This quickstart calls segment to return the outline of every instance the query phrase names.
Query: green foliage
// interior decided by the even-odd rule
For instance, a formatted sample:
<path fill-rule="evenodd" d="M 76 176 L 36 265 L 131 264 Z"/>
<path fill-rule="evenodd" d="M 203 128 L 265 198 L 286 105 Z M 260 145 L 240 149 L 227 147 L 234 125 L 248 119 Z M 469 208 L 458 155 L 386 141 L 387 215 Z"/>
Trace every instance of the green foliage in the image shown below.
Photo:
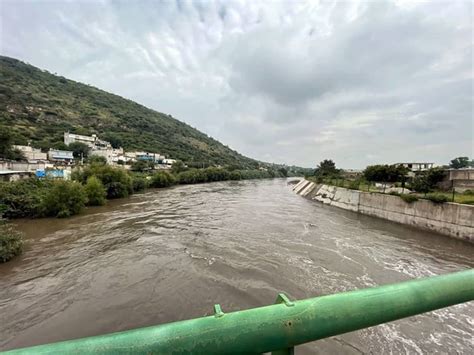
<path fill-rule="evenodd" d="M 107 193 L 105 188 L 101 181 L 95 176 L 90 176 L 87 180 L 84 188 L 87 196 L 87 204 L 93 206 L 98 206 L 106 204 L 106 199 Z"/>
<path fill-rule="evenodd" d="M 6 262 L 15 256 L 20 254 L 22 250 L 23 246 L 22 234 L 14 230 L 11 224 L 8 224 L 4 221 L 0 221 L 0 263 Z"/>
<path fill-rule="evenodd" d="M 142 172 L 153 169 L 154 165 L 154 163 L 152 162 L 141 160 L 136 160 L 138 161 L 134 161 L 131 165 L 131 170 L 134 171 L 138 172 Z"/>
<path fill-rule="evenodd" d="M 62 143 L 64 131 L 81 134 L 98 134 L 111 142 L 114 147 L 122 146 L 125 150 L 143 150 L 160 153 L 187 163 L 204 162 L 209 165 L 237 165 L 245 169 L 252 169 L 259 165 L 255 160 L 245 157 L 214 139 L 169 115 L 154 111 L 134 102 L 96 88 L 54 75 L 12 58 L 0 57 L 0 73 L 2 89 L 0 96 L 0 105 L 3 109 L 0 115 L 0 125 L 15 132 L 14 143 L 32 141 L 32 145 L 47 149 L 53 145 Z M 4 109 L 8 106 L 14 108 L 9 111 Z"/>
<path fill-rule="evenodd" d="M 91 155 L 87 160 L 87 162 L 88 164 L 103 165 L 107 164 L 107 160 L 104 156 L 96 155 Z"/>
<path fill-rule="evenodd" d="M 467 167 L 470 165 L 470 162 L 468 157 L 458 157 L 450 161 L 450 167 L 454 169 L 466 168 Z"/>
<path fill-rule="evenodd" d="M 329 177 L 333 178 L 337 177 L 340 173 L 340 170 L 336 168 L 336 166 L 335 162 L 331 160 L 325 159 L 318 165 L 315 171 L 315 176 L 325 178 Z"/>
<path fill-rule="evenodd" d="M 187 169 L 185 165 L 182 161 L 178 160 L 176 162 L 172 164 L 171 172 L 174 174 L 178 174 L 186 170 Z"/>
<path fill-rule="evenodd" d="M 128 172 L 121 168 L 108 165 L 96 164 L 92 164 L 82 169 L 83 170 L 74 171 L 73 175 L 73 179 L 85 184 L 90 176 L 96 176 L 103 184 L 107 192 L 107 198 L 110 199 L 126 197 L 133 192 L 132 179 Z"/>
<path fill-rule="evenodd" d="M 40 215 L 41 200 L 44 191 L 51 188 L 52 180 L 40 180 L 33 178 L 11 182 L 0 182 L 0 203 L 3 207 L 3 216 L 9 218 L 35 217 Z"/>
<path fill-rule="evenodd" d="M 427 183 L 429 184 L 430 188 L 435 188 L 438 183 L 442 181 L 443 181 L 446 176 L 446 172 L 444 169 L 440 168 L 432 168 L 423 173 L 427 176 L 426 177 Z"/>
<path fill-rule="evenodd" d="M 409 171 L 408 169 L 400 165 L 374 165 L 370 166 L 367 166 L 363 173 L 364 177 L 367 181 L 374 182 L 394 182 L 405 181 L 407 175 Z"/>
<path fill-rule="evenodd" d="M 42 216 L 63 217 L 68 217 L 72 215 L 77 214 L 81 211 L 87 201 L 87 196 L 83 186 L 78 182 L 62 180 L 54 180 L 50 189 L 46 190 L 41 200 L 40 209 Z"/>
<path fill-rule="evenodd" d="M 59 150 L 69 150 L 69 146 L 64 143 L 65 142 L 60 141 L 56 141 L 54 142 L 49 142 L 42 146 L 40 147 L 43 149 L 47 149 L 51 148 Z"/>
<path fill-rule="evenodd" d="M 412 203 L 418 200 L 418 197 L 414 195 L 410 194 L 401 194 L 399 195 L 401 199 L 408 203 Z"/>
<path fill-rule="evenodd" d="M 448 202 L 448 199 L 446 195 L 437 193 L 433 193 L 425 196 L 425 198 L 435 203 L 443 203 Z"/>
<path fill-rule="evenodd" d="M 410 186 L 411 190 L 422 193 L 426 193 L 430 191 L 431 189 L 430 185 L 427 180 L 426 175 L 422 174 L 419 174 L 413 178 L 410 184 Z"/>
<path fill-rule="evenodd" d="M 464 195 L 474 195 L 474 190 L 470 189 L 468 189 L 464 191 L 463 194 Z"/>
<path fill-rule="evenodd" d="M 358 190 L 361 183 L 361 181 L 359 180 L 354 180 L 350 181 L 349 185 L 349 189 Z"/>
<path fill-rule="evenodd" d="M 142 191 L 146 189 L 148 185 L 148 181 L 144 178 L 140 176 L 132 176 L 132 184 L 133 192 L 137 192 Z"/>
<path fill-rule="evenodd" d="M 150 185 L 155 188 L 168 187 L 176 183 L 176 181 L 175 177 L 168 172 L 166 171 L 159 171 L 155 173 L 154 173 L 152 177 Z"/>
<path fill-rule="evenodd" d="M 0 127 L 0 158 L 10 160 L 14 160 L 18 161 L 25 160 L 25 158 L 21 151 L 12 147 L 13 137 L 10 131 L 7 127 Z"/>
<path fill-rule="evenodd" d="M 278 171 L 282 177 L 287 177 L 288 175 L 288 170 L 286 168 L 282 167 L 278 169 Z"/>
<path fill-rule="evenodd" d="M 119 148 L 123 146 L 123 141 L 120 135 L 114 133 L 108 132 L 110 133 L 106 133 L 103 137 L 103 139 L 107 141 L 111 144 L 113 148 Z"/>
<path fill-rule="evenodd" d="M 427 171 L 418 173 L 413 179 L 410 185 L 411 189 L 417 192 L 426 193 L 432 191 L 436 186 L 440 182 L 444 179 L 445 175 L 445 171 L 440 168 L 432 168 Z"/>
<path fill-rule="evenodd" d="M 68 150 L 73 151 L 73 156 L 76 158 L 82 158 L 80 157 L 87 158 L 90 152 L 90 148 L 87 144 L 79 142 L 73 142 L 67 146 Z"/>
<path fill-rule="evenodd" d="M 240 171 L 236 170 L 234 170 L 229 172 L 229 180 L 240 180 L 242 179 L 242 175 Z"/>

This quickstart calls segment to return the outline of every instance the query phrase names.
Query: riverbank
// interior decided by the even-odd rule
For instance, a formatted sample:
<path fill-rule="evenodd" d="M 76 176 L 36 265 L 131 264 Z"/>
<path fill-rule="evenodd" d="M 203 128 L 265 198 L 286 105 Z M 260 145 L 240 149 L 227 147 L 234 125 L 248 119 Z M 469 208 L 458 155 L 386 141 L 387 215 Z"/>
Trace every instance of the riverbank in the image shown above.
<path fill-rule="evenodd" d="M 454 203 L 436 203 L 426 200 L 407 202 L 398 196 L 394 195 L 356 190 L 316 183 L 303 179 L 293 187 L 294 191 L 301 196 L 333 206 L 352 211 L 427 230 L 436 232 L 444 235 L 474 243 L 474 206 Z"/>

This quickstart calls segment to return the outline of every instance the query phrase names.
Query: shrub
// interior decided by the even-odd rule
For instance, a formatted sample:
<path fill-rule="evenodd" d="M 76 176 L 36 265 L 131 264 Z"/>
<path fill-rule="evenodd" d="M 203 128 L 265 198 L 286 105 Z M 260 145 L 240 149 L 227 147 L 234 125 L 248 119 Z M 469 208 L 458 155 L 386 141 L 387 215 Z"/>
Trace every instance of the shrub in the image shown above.
<path fill-rule="evenodd" d="M 349 182 L 349 189 L 358 190 L 361 182 L 359 181 L 361 180 L 354 180 Z"/>
<path fill-rule="evenodd" d="M 42 197 L 40 209 L 41 209 L 41 215 L 46 216 L 67 217 L 79 213 L 85 205 L 87 198 L 84 188 L 80 183 L 76 182 L 61 180 L 55 180 L 53 183 L 51 188 L 46 190 Z"/>
<path fill-rule="evenodd" d="M 4 222 L 0 220 L 0 263 L 6 262 L 15 256 L 20 254 L 23 248 L 23 244 L 22 235 L 18 232 L 13 229 L 11 225 Z"/>
<path fill-rule="evenodd" d="M 51 187 L 52 181 L 47 179 L 45 180 L 39 180 L 34 178 L 10 182 L 0 182 L 0 204 L 3 205 L 3 216 L 10 218 L 34 217 L 39 215 L 42 195 L 45 190 Z"/>
<path fill-rule="evenodd" d="M 242 179 L 242 175 L 241 175 L 240 171 L 236 170 L 232 171 L 231 171 L 229 175 L 229 180 L 240 180 Z"/>
<path fill-rule="evenodd" d="M 156 173 L 152 176 L 152 177 L 150 185 L 155 188 L 166 187 L 170 186 L 176 183 L 176 180 L 173 175 L 166 171 L 160 171 Z"/>
<path fill-rule="evenodd" d="M 401 194 L 399 195 L 401 199 L 408 203 L 412 203 L 418 200 L 418 197 L 414 195 L 408 194 Z"/>
<path fill-rule="evenodd" d="M 464 195 L 474 195 L 474 190 L 468 189 L 464 191 L 463 194 Z"/>
<path fill-rule="evenodd" d="M 106 204 L 106 199 L 107 193 L 105 188 L 100 180 L 96 176 L 92 176 L 87 179 L 87 182 L 84 188 L 87 196 L 87 205 L 98 206 Z"/>
<path fill-rule="evenodd" d="M 90 164 L 94 164 L 103 165 L 107 164 L 107 160 L 104 156 L 96 155 L 91 155 L 87 160 L 88 163 Z"/>
<path fill-rule="evenodd" d="M 133 176 L 132 179 L 132 181 L 133 191 L 136 192 L 144 190 L 147 186 L 148 184 L 146 179 L 142 177 L 137 176 Z"/>
<path fill-rule="evenodd" d="M 435 203 L 444 203 L 448 201 L 448 197 L 442 194 L 432 193 L 434 194 L 429 194 L 425 196 L 425 198 Z"/>
<path fill-rule="evenodd" d="M 179 183 L 182 184 L 191 184 L 207 182 L 207 174 L 203 171 L 206 169 L 189 169 L 191 170 L 184 171 L 180 173 L 179 173 L 177 178 Z"/>
<path fill-rule="evenodd" d="M 73 174 L 73 179 L 85 184 L 90 176 L 95 175 L 103 184 L 106 190 L 108 199 L 126 197 L 133 192 L 133 186 L 132 179 L 128 173 L 128 172 L 121 168 L 107 165 L 97 164 L 92 164 L 81 171 L 75 171 Z"/>
<path fill-rule="evenodd" d="M 413 178 L 413 179 L 410 185 L 410 188 L 416 192 L 425 193 L 429 192 L 431 189 L 431 187 L 425 175 L 418 175 Z"/>
<path fill-rule="evenodd" d="M 150 162 L 142 160 L 139 160 L 132 163 L 130 168 L 132 171 L 141 172 L 142 172 L 153 169 L 154 167 L 154 162 Z"/>

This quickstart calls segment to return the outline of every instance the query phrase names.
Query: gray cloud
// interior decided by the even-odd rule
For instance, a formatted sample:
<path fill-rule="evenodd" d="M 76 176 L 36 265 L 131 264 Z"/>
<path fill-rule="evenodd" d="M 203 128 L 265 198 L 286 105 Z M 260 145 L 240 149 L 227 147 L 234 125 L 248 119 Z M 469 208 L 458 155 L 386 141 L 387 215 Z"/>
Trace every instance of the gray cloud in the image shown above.
<path fill-rule="evenodd" d="M 170 113 L 247 155 L 263 160 L 312 166 L 324 158 L 333 158 L 342 167 L 362 167 L 369 163 L 411 160 L 427 160 L 442 163 L 457 155 L 473 155 L 473 76 L 472 3 L 468 1 L 419 3 L 409 1 L 381 2 L 240 2 L 234 1 L 200 2 L 110 1 L 48 2 L 1 0 L 1 54 L 19 58 L 40 67 L 130 98 L 158 110 Z"/>

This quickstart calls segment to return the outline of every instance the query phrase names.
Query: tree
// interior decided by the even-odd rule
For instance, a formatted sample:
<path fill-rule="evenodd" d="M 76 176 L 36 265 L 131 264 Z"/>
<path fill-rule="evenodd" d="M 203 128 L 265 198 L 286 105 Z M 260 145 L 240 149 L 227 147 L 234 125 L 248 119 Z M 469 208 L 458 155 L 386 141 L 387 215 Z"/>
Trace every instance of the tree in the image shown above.
<path fill-rule="evenodd" d="M 154 163 L 152 162 L 141 160 L 136 160 L 138 161 L 134 161 L 131 165 L 131 170 L 134 171 L 141 172 L 153 169 L 154 167 Z"/>
<path fill-rule="evenodd" d="M 105 188 L 101 181 L 97 177 L 93 175 L 88 178 L 85 186 L 85 190 L 87 197 L 88 205 L 97 206 L 103 205 L 106 203 L 106 199 L 107 193 Z"/>
<path fill-rule="evenodd" d="M 335 162 L 329 159 L 325 159 L 318 165 L 316 169 L 315 174 L 317 177 L 334 177 L 338 176 L 340 172 L 336 167 L 336 166 Z"/>
<path fill-rule="evenodd" d="M 282 177 L 287 177 L 288 175 L 288 170 L 284 167 L 280 167 L 278 170 L 278 171 Z"/>
<path fill-rule="evenodd" d="M 456 169 L 465 168 L 469 166 L 470 162 L 468 157 L 458 157 L 450 161 L 450 167 L 454 169 Z"/>
<path fill-rule="evenodd" d="M 12 147 L 13 138 L 8 128 L 2 127 L 0 129 L 0 157 L 9 160 L 14 160 L 18 161 L 25 160 L 25 158 L 22 152 Z"/>
<path fill-rule="evenodd" d="M 90 176 L 95 175 L 103 184 L 107 192 L 107 199 L 126 197 L 133 192 L 133 186 L 132 179 L 128 172 L 121 168 L 111 166 L 102 164 L 91 164 L 83 169 L 74 171 L 73 174 L 73 179 L 85 184 Z"/>
<path fill-rule="evenodd" d="M 51 144 L 42 145 L 42 148 L 47 149 L 51 148 L 59 150 L 67 150 L 70 148 L 65 143 L 61 142 L 55 142 Z"/>
<path fill-rule="evenodd" d="M 157 188 L 170 186 L 177 182 L 173 175 L 166 171 L 160 171 L 155 173 L 152 177 L 151 182 L 151 186 Z"/>
<path fill-rule="evenodd" d="M 435 189 L 437 184 L 442 181 L 445 177 L 446 173 L 443 169 L 439 168 L 432 168 L 427 171 L 418 173 L 413 179 L 410 185 L 411 189 L 418 192 L 423 193 L 427 193 Z"/>
<path fill-rule="evenodd" d="M 73 151 L 73 156 L 76 158 L 87 158 L 89 154 L 90 150 L 90 148 L 87 144 L 80 142 L 73 142 L 68 145 L 68 149 L 72 151 Z"/>
<path fill-rule="evenodd" d="M 440 168 L 432 168 L 427 171 L 426 172 L 426 178 L 428 185 L 429 183 L 430 188 L 434 188 L 439 182 L 443 181 L 446 176 L 446 172 L 444 169 Z"/>
<path fill-rule="evenodd" d="M 11 224 L 7 224 L 4 220 L 0 220 L 0 263 L 6 262 L 15 256 L 21 253 L 23 247 L 23 243 L 22 236 Z"/>
<path fill-rule="evenodd" d="M 374 165 L 370 166 L 367 166 L 363 173 L 366 180 L 373 182 L 404 182 L 405 178 L 408 173 L 408 169 L 400 165 Z"/>
<path fill-rule="evenodd" d="M 45 216 L 66 217 L 79 213 L 85 205 L 87 198 L 84 188 L 80 183 L 72 181 L 61 180 L 53 181 L 53 185 L 51 189 L 47 190 L 41 202 L 41 214 Z"/>
<path fill-rule="evenodd" d="M 186 166 L 185 165 L 181 160 L 177 160 L 176 162 L 172 164 L 171 172 L 174 174 L 178 174 L 181 172 L 186 170 Z"/>
<path fill-rule="evenodd" d="M 114 148 L 118 148 L 122 146 L 123 146 L 123 142 L 121 138 L 117 134 L 111 133 L 107 133 L 106 135 L 105 133 L 104 139 L 109 142 L 112 146 Z"/>
<path fill-rule="evenodd" d="M 87 162 L 90 164 L 101 165 L 105 165 L 107 164 L 107 160 L 105 157 L 97 155 L 92 155 L 88 158 Z"/>
<path fill-rule="evenodd" d="M 7 158 L 7 157 L 10 153 L 12 149 L 12 137 L 8 129 L 4 127 L 0 127 L 0 157 L 3 158 Z"/>

